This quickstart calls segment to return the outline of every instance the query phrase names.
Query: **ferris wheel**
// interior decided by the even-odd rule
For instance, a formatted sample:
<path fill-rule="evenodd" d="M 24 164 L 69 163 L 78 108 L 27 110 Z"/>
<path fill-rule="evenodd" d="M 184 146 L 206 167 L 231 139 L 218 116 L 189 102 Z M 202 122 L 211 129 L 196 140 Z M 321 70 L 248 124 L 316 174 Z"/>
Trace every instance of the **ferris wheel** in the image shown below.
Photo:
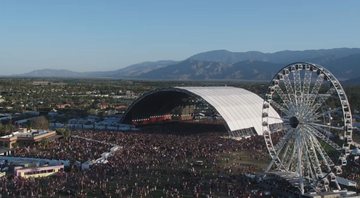
<path fill-rule="evenodd" d="M 340 190 L 340 187 L 336 179 L 336 175 L 342 173 L 342 167 L 347 164 L 346 158 L 350 153 L 350 145 L 352 141 L 352 117 L 348 100 L 344 90 L 335 76 L 322 66 L 314 64 L 302 62 L 298 62 L 286 66 L 278 72 L 272 80 L 265 97 L 262 113 L 263 134 L 267 148 L 272 160 L 267 171 L 271 171 L 286 175 L 292 179 L 292 183 L 303 193 L 309 191 L 330 191 L 336 189 Z M 279 119 L 269 115 L 271 105 L 281 117 L 280 124 L 276 125 L 270 125 L 271 119 Z"/>

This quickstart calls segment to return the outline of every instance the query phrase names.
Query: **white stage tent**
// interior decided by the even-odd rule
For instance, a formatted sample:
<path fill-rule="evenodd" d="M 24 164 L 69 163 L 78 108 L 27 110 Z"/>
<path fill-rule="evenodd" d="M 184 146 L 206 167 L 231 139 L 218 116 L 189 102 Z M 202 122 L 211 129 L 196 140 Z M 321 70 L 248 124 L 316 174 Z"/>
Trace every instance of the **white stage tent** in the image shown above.
<path fill-rule="evenodd" d="M 178 87 L 155 90 L 144 94 L 135 101 L 129 108 L 125 114 L 123 120 L 127 118 L 131 112 L 138 104 L 151 99 L 153 107 L 158 100 L 157 108 L 161 108 L 174 100 L 174 104 L 180 95 L 176 96 L 175 95 L 180 93 L 185 95 L 199 97 L 213 107 L 224 120 L 230 133 L 253 128 L 258 135 L 262 135 L 262 113 L 263 99 L 256 94 L 245 89 L 227 86 L 220 87 L 208 86 L 206 87 Z M 280 115 L 272 108 L 270 108 L 269 115 L 269 123 L 272 124 L 281 123 Z M 145 105 L 138 109 L 146 111 Z M 172 93 L 174 96 L 170 96 Z"/>

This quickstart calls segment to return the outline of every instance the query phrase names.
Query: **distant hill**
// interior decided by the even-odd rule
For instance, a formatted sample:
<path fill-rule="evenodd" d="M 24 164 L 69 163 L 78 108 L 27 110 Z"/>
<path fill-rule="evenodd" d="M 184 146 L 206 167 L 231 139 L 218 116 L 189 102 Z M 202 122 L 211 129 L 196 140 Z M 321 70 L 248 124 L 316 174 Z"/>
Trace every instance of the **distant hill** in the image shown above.
<path fill-rule="evenodd" d="M 202 61 L 192 60 L 188 59 L 179 63 L 155 70 L 144 74 L 139 77 L 147 79 L 162 79 L 191 80 L 220 80 L 224 79 L 233 80 L 266 80 L 270 79 L 281 66 L 273 63 L 258 61 L 246 61 L 240 62 L 233 64 L 222 63 L 216 62 Z"/>
<path fill-rule="evenodd" d="M 113 71 L 85 72 L 74 72 L 67 70 L 53 70 L 47 69 L 34 71 L 29 73 L 23 74 L 20 76 L 37 77 L 70 77 L 74 78 L 87 77 L 91 78 L 95 77 L 108 78 L 162 80 L 247 80 L 266 81 L 270 80 L 277 71 L 288 64 L 301 61 L 310 62 L 323 65 L 327 68 L 340 80 L 354 79 L 360 76 L 360 48 L 338 48 L 334 49 L 309 50 L 301 51 L 282 51 L 271 53 L 266 53 L 254 51 L 246 52 L 233 52 L 225 50 L 218 50 L 205 52 L 194 55 L 183 61 L 176 61 L 166 60 L 151 62 L 145 62 L 133 65 Z"/>
<path fill-rule="evenodd" d="M 78 77 L 87 78 L 93 78 L 91 77 L 100 78 L 128 78 L 140 76 L 140 75 L 151 71 L 157 69 L 173 64 L 177 63 L 177 61 L 165 60 L 160 60 L 162 61 L 146 62 L 132 65 L 113 71 L 105 71 L 83 72 L 76 72 L 68 70 L 47 69 L 35 70 L 27 73 L 16 75 L 14 76 L 33 77 L 45 77 L 74 78 Z"/>
<path fill-rule="evenodd" d="M 39 70 L 35 70 L 27 73 L 17 75 L 15 76 L 28 77 L 66 77 L 73 78 L 86 76 L 83 73 L 71 71 L 70 70 L 58 69 L 43 69 Z"/>
<path fill-rule="evenodd" d="M 226 63 L 231 64 L 238 62 L 249 60 L 250 61 L 259 61 L 277 63 L 288 64 L 292 62 L 305 61 L 315 61 L 319 63 L 325 60 L 332 60 L 344 57 L 355 54 L 360 54 L 360 48 L 336 48 L 332 49 L 309 50 L 299 51 L 292 51 L 288 50 L 271 53 L 265 53 L 256 51 L 242 52 L 232 52 L 225 50 L 218 50 L 205 52 L 194 55 L 189 58 L 191 60 L 206 61 L 210 61 Z"/>
<path fill-rule="evenodd" d="M 141 78 L 152 79 L 169 79 L 182 80 L 186 80 L 203 79 L 201 80 L 210 79 L 217 79 L 218 75 L 223 74 L 223 69 L 231 65 L 224 63 L 213 62 L 207 61 L 198 61 L 189 59 L 184 61 L 158 69 L 151 71 L 140 76 Z"/>
<path fill-rule="evenodd" d="M 187 80 L 207 80 L 224 79 L 231 80 L 229 79 L 246 80 L 254 80 L 258 81 L 261 80 L 266 81 L 271 79 L 275 74 L 279 70 L 286 65 L 295 62 L 295 60 L 289 61 L 285 63 L 280 63 L 258 60 L 246 60 L 234 63 L 228 63 L 227 61 L 221 62 L 198 60 L 194 60 L 192 57 L 186 60 L 173 65 L 154 70 L 150 72 L 142 74 L 139 77 L 147 79 L 164 79 Z M 344 52 L 342 55 L 335 55 L 320 53 L 322 57 L 313 57 L 296 60 L 299 61 L 306 61 L 323 65 L 327 68 L 340 80 L 344 80 L 360 76 L 360 53 L 347 56 L 346 57 Z"/>
<path fill-rule="evenodd" d="M 226 50 L 213 50 L 215 51 L 210 51 L 197 54 L 192 56 L 187 59 L 191 60 L 202 61 L 215 62 L 219 62 L 228 64 L 232 64 L 238 62 L 247 60 L 268 61 L 267 54 L 265 53 L 260 52 L 256 51 L 242 52 L 233 52 Z"/>
<path fill-rule="evenodd" d="M 342 83 L 346 85 L 360 85 L 360 77 L 356 78 L 355 78 L 344 81 Z"/>
<path fill-rule="evenodd" d="M 162 61 L 149 62 L 145 62 L 128 66 L 124 68 L 114 71 L 110 72 L 112 73 L 107 76 L 111 77 L 132 77 L 141 76 L 141 75 L 152 71 L 158 69 L 177 63 L 177 61 L 167 60 L 160 60 Z"/>
<path fill-rule="evenodd" d="M 360 77 L 360 52 L 359 54 L 355 54 L 340 58 L 334 60 L 326 61 L 322 64 L 327 68 L 339 79 L 350 79 Z"/>

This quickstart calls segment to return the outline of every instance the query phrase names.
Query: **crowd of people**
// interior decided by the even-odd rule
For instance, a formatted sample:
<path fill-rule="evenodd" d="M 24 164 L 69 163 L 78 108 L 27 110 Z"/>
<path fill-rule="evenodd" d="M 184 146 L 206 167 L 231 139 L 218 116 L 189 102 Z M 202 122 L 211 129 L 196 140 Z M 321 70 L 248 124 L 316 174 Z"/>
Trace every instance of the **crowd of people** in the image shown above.
<path fill-rule="evenodd" d="M 358 156 L 350 156 L 350 157 L 347 162 L 348 164 L 342 168 L 343 172 L 343 176 L 346 178 L 356 182 L 359 184 L 360 184 L 360 157 Z M 358 184 L 357 189 L 359 191 L 360 191 L 360 187 Z"/>
<path fill-rule="evenodd" d="M 216 127 L 208 126 L 206 133 L 196 133 L 197 128 L 185 127 L 184 133 L 179 133 L 175 126 L 171 125 L 158 131 L 156 126 L 145 128 L 140 132 L 120 132 L 84 130 L 72 131 L 70 137 L 44 143 L 40 143 L 25 147 L 19 147 L 14 150 L 15 156 L 69 160 L 73 162 L 82 162 L 100 157 L 101 153 L 109 151 L 113 145 L 118 145 L 119 149 L 108 159 L 107 163 L 93 164 L 89 170 L 81 170 L 74 166 L 51 177 L 35 179 L 25 179 L 17 177 L 2 177 L 0 188 L 4 195 L 10 197 L 56 197 L 60 196 L 81 197 L 257 197 L 261 196 L 276 197 L 281 196 L 274 191 L 270 192 L 254 175 L 263 167 L 258 166 L 262 162 L 268 163 L 270 159 L 262 136 L 254 136 L 247 139 L 236 140 L 225 138 L 226 133 L 218 131 Z M 345 175 L 352 179 L 359 181 L 359 170 L 358 165 L 344 171 Z M 273 141 L 277 143 L 282 134 L 273 135 Z M 239 153 L 240 158 L 233 158 Z M 350 161 L 350 163 L 360 163 L 357 161 Z"/>
<path fill-rule="evenodd" d="M 181 197 L 185 196 L 194 197 L 256 197 L 264 194 L 254 178 L 249 176 L 260 170 L 255 161 L 268 160 L 268 156 L 262 136 L 256 136 L 238 141 L 230 139 L 222 138 L 223 134 L 213 131 L 206 133 L 186 133 L 182 134 L 168 133 L 157 133 L 150 128 L 142 132 L 73 131 L 71 136 L 77 136 L 119 145 L 120 149 L 109 159 L 107 164 L 95 164 L 88 170 L 83 171 L 73 167 L 69 170 L 47 178 L 35 179 L 25 179 L 14 177 L 3 177 L 0 189 L 6 195 L 10 197 L 37 197 L 41 196 L 50 197 L 64 195 L 79 197 L 93 196 L 98 197 L 162 197 Z M 91 159 L 95 159 L 103 152 L 108 152 L 111 146 L 78 138 L 71 137 L 42 144 L 38 144 L 28 147 L 15 149 L 15 156 L 50 158 L 82 162 Z M 249 158 L 255 162 L 251 164 L 242 164 L 241 160 L 229 162 L 229 154 L 241 152 L 250 153 Z"/>
<path fill-rule="evenodd" d="M 98 143 L 100 142 L 87 141 L 83 139 L 77 138 L 63 138 L 55 141 L 48 141 L 40 142 L 37 144 L 33 144 L 29 146 L 23 147 L 18 147 L 13 150 L 13 155 L 19 157 L 25 157 L 40 158 L 62 160 L 68 160 L 71 162 L 84 162 L 90 160 L 96 159 L 100 157 L 102 153 L 110 151 L 111 146 L 106 144 Z"/>

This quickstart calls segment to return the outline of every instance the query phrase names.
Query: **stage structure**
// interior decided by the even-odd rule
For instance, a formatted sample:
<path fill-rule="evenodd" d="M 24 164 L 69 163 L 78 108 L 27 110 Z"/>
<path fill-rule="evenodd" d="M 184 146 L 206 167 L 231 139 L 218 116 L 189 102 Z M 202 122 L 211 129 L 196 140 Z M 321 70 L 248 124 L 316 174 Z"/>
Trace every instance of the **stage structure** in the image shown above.
<path fill-rule="evenodd" d="M 272 161 L 268 168 L 268 172 L 277 173 L 285 178 L 290 178 L 289 181 L 300 189 L 301 194 L 312 191 L 321 192 L 327 192 L 337 190 L 341 190 L 335 175 L 342 173 L 342 166 L 347 165 L 347 157 L 350 153 L 350 145 L 352 142 L 352 117 L 348 100 L 344 90 L 339 82 L 331 72 L 319 65 L 302 62 L 290 64 L 286 66 L 277 73 L 272 80 L 268 88 L 263 105 L 262 114 L 262 127 L 264 139 Z M 271 114 L 272 107 L 277 111 L 281 118 L 283 131 L 279 132 L 273 132 L 270 126 L 270 120 L 274 119 Z"/>
<path fill-rule="evenodd" d="M 163 120 L 174 119 L 177 115 L 173 112 L 179 107 L 185 107 L 184 110 L 196 103 L 205 103 L 216 111 L 215 115 L 220 115 L 221 119 L 223 119 L 230 136 L 237 137 L 241 137 L 255 135 L 262 135 L 261 114 L 263 99 L 259 96 L 245 89 L 227 86 L 220 87 L 209 86 L 207 87 L 178 87 L 159 89 L 145 93 L 130 105 L 122 120 L 123 123 L 135 123 L 139 121 Z M 268 113 L 272 116 L 267 119 L 272 128 L 276 128 L 276 125 L 282 122 L 280 117 L 274 109 L 270 108 Z M 188 109 L 185 113 L 192 113 Z"/>

